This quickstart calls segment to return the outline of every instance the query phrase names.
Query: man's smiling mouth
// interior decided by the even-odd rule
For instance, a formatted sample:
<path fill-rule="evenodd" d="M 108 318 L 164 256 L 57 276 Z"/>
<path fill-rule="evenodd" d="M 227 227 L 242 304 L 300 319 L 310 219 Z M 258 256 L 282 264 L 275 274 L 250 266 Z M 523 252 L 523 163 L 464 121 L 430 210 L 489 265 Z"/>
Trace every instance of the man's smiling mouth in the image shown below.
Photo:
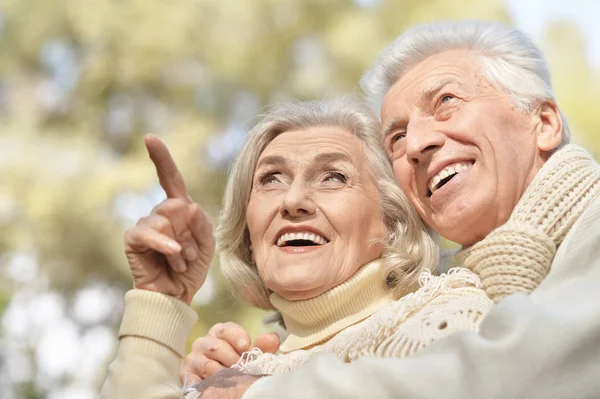
<path fill-rule="evenodd" d="M 449 165 L 444 168 L 429 180 L 428 187 L 428 197 L 430 197 L 434 192 L 438 190 L 455 177 L 456 175 L 469 169 L 474 163 L 473 161 L 466 161 L 454 163 Z"/>

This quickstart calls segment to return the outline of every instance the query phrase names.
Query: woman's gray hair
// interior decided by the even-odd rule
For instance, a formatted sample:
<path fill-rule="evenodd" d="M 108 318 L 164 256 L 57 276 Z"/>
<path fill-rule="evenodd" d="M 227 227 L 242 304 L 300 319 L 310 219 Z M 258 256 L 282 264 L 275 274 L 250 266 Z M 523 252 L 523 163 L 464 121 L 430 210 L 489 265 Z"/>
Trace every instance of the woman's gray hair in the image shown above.
<path fill-rule="evenodd" d="M 413 67 L 430 56 L 450 50 L 459 49 L 472 50 L 480 62 L 482 73 L 490 83 L 507 94 L 517 109 L 523 112 L 530 112 L 543 101 L 551 101 L 556 103 L 551 84 L 548 66 L 541 52 L 529 37 L 522 32 L 499 23 L 491 23 L 479 21 L 463 21 L 448 23 L 432 23 L 419 25 L 409 29 L 384 50 L 374 67 L 364 75 L 361 81 L 361 87 L 376 110 L 380 109 L 384 97 L 393 84 Z M 563 123 L 562 141 L 559 148 L 570 142 L 570 131 L 566 118 L 561 112 Z"/>
<path fill-rule="evenodd" d="M 304 130 L 314 127 L 332 127 L 341 128 L 357 136 L 363 145 L 373 178 L 378 188 L 384 222 L 389 233 L 383 258 L 388 275 L 388 283 L 394 290 L 396 296 L 400 297 L 418 288 L 418 276 L 425 269 L 435 271 L 439 260 L 439 250 L 435 234 L 427 229 L 394 180 L 391 165 L 381 146 L 381 124 L 364 103 L 351 98 L 334 100 L 286 103 L 276 106 L 261 119 L 249 133 L 243 148 L 235 160 L 230 171 L 216 235 L 219 244 L 221 272 L 236 293 L 248 304 L 264 309 L 274 309 L 269 300 L 270 292 L 259 277 L 258 271 L 251 258 L 250 241 L 246 218 L 246 213 L 251 193 L 254 172 L 261 153 L 274 138 L 283 132 Z"/>

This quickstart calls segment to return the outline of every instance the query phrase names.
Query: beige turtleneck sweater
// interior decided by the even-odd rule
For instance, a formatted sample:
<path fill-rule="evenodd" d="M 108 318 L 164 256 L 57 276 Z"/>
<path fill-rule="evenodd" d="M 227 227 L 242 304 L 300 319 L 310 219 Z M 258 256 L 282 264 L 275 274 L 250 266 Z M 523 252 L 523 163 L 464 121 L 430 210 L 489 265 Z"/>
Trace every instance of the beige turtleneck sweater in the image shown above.
<path fill-rule="evenodd" d="M 289 301 L 274 292 L 270 298 L 272 304 L 282 315 L 288 335 L 280 347 L 280 351 L 285 353 L 314 346 L 325 341 L 343 329 L 364 319 L 386 306 L 394 302 L 392 291 L 386 283 L 386 277 L 380 261 L 374 261 L 364 266 L 347 281 L 317 297 L 306 300 L 296 301 Z"/>
<path fill-rule="evenodd" d="M 428 271 L 421 273 L 419 290 L 397 300 L 393 299 L 391 290 L 386 283 L 386 275 L 379 260 L 362 267 L 351 279 L 318 297 L 302 301 L 287 301 L 274 293 L 271 298 L 273 305 L 281 312 L 289 333 L 281 348 L 282 354 L 276 355 L 260 352 L 257 348 L 245 353 L 235 367 L 245 373 L 276 375 L 294 370 L 319 353 L 332 353 L 345 362 L 352 362 L 367 355 L 385 358 L 400 358 L 414 354 L 432 342 L 458 331 L 476 331 L 480 323 L 492 306 L 492 302 L 486 295 L 477 276 L 463 268 L 452 269 L 447 275 L 434 276 Z"/>

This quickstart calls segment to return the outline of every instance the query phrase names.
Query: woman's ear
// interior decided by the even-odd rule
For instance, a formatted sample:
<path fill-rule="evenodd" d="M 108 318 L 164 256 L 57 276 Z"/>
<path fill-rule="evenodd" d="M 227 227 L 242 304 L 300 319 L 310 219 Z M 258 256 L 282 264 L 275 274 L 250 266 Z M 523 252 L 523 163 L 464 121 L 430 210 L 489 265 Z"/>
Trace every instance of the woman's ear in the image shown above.
<path fill-rule="evenodd" d="M 556 104 L 552 101 L 545 101 L 538 107 L 538 115 L 540 119 L 537 134 L 537 145 L 539 150 L 545 152 L 550 152 L 558 147 L 562 141 L 563 135 L 563 123 L 561 114 Z"/>

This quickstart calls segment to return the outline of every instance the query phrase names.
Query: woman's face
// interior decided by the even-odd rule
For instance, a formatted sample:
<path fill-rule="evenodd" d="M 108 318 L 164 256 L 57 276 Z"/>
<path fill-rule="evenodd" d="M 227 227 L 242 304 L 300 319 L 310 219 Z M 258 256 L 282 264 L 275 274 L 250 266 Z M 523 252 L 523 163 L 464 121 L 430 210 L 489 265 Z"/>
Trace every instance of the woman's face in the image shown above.
<path fill-rule="evenodd" d="M 305 130 L 284 132 L 276 137 L 261 154 L 253 178 L 253 185 L 247 212 L 247 221 L 252 248 L 252 255 L 262 279 L 268 288 L 289 300 L 300 300 L 315 297 L 346 281 L 362 266 L 380 256 L 383 250 L 382 242 L 387 233 L 383 220 L 376 183 L 369 172 L 368 162 L 359 139 L 341 128 L 316 127 Z"/>

